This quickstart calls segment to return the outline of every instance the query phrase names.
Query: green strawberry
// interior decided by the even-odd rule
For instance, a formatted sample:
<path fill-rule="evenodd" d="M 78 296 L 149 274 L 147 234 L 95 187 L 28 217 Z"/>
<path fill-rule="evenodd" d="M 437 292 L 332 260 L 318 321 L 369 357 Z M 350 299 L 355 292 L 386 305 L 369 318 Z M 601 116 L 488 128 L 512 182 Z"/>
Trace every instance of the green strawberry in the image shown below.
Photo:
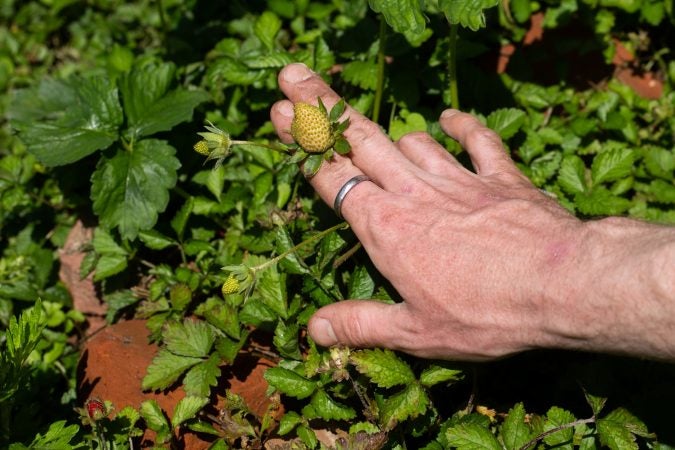
<path fill-rule="evenodd" d="M 294 106 L 294 117 L 291 126 L 291 135 L 298 145 L 307 153 L 323 153 L 332 148 L 335 142 L 335 136 L 327 114 L 318 107 L 304 103 L 296 103 Z"/>

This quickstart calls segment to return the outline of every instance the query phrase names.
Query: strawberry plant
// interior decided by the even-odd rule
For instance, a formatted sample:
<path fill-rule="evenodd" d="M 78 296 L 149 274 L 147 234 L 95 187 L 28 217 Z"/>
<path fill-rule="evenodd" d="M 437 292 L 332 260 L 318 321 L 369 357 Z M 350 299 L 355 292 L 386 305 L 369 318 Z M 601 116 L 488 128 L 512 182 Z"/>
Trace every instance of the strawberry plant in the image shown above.
<path fill-rule="evenodd" d="M 427 131 L 462 162 L 469 161 L 461 149 L 441 132 L 436 117 L 451 105 L 474 113 L 500 135 L 515 162 L 533 182 L 582 219 L 618 214 L 664 223 L 675 223 L 674 90 L 675 66 L 669 46 L 674 18 L 672 1 L 407 0 L 216 2 L 91 2 L 36 1 L 0 3 L 0 362 L 0 444 L 12 448 L 138 448 L 144 432 L 153 431 L 153 446 L 177 447 L 190 432 L 213 448 L 425 448 L 533 449 L 538 448 L 667 448 L 675 443 L 669 416 L 675 396 L 672 365 L 606 356 L 541 351 L 481 365 L 426 360 L 384 349 L 321 348 L 308 337 L 305 325 L 318 308 L 347 298 L 397 302 L 398 294 L 374 267 L 349 228 L 315 195 L 305 179 L 335 154 L 348 155 L 351 147 L 342 134 L 349 125 L 343 101 L 328 111 L 321 101 L 296 104 L 291 134 L 297 145 L 280 144 L 268 116 L 272 103 L 281 98 L 276 75 L 287 63 L 302 62 L 321 75 L 353 108 L 374 120 L 395 140 L 412 131 Z M 185 397 L 170 411 L 153 399 L 119 409 L 106 398 L 88 398 L 78 386 L 77 364 L 87 340 L 87 319 L 76 307 L 72 289 L 59 274 L 68 233 L 78 221 L 92 227 L 92 236 L 78 248 L 85 255 L 76 271 L 94 283 L 108 323 L 143 318 L 158 349 L 139 387 L 151 394 L 182 387 Z M 264 373 L 270 399 L 262 413 L 224 384 L 225 373 L 253 354 L 273 363 Z M 651 74 L 662 90 L 659 96 L 644 97 L 619 77 L 619 69 Z M 499 54 L 512 46 L 515 50 L 507 65 L 498 70 Z M 616 62 L 617 54 L 626 49 L 633 57 Z"/>

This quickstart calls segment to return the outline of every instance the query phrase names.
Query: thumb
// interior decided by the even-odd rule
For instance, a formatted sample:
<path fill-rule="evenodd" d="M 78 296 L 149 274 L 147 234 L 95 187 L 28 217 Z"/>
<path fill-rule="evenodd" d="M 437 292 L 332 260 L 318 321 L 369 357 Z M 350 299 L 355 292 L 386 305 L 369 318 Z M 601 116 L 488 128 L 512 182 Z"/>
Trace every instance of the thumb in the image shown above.
<path fill-rule="evenodd" d="M 410 346 L 406 344 L 411 326 L 403 326 L 406 322 L 410 323 L 409 312 L 405 303 L 387 304 L 377 301 L 363 300 L 348 300 L 326 306 L 318 310 L 311 318 L 308 325 L 309 334 L 318 344 L 326 347 L 340 344 L 352 347 L 385 347 L 395 349 L 404 349 Z"/>

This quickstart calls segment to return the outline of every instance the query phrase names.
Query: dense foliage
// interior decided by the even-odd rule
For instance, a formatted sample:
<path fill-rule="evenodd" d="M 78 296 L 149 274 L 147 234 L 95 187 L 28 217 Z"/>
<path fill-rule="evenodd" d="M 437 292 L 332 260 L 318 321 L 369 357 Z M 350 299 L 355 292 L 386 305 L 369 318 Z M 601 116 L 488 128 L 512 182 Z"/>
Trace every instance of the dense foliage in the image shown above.
<path fill-rule="evenodd" d="M 500 134 L 514 159 L 533 182 L 583 219 L 617 214 L 675 224 L 675 63 L 670 50 L 675 20 L 672 0 L 389 0 L 147 1 L 0 0 L 0 420 L 0 447 L 23 448 L 130 448 L 144 427 L 157 431 L 157 445 L 175 445 L 174 429 L 193 429 L 214 442 L 213 448 L 260 448 L 269 437 L 282 437 L 300 448 L 319 448 L 316 428 L 340 429 L 349 434 L 335 448 L 517 449 L 538 448 L 669 448 L 675 444 L 672 428 L 673 367 L 652 362 L 582 354 L 537 352 L 490 364 L 472 365 L 422 360 L 380 349 L 317 348 L 303 329 L 317 307 L 348 298 L 371 298 L 394 303 L 398 295 L 375 270 L 348 227 L 313 193 L 296 166 L 278 151 L 268 109 L 279 97 L 276 73 L 289 62 L 303 62 L 321 74 L 354 107 L 376 121 L 395 139 L 410 131 L 427 130 L 463 162 L 467 155 L 442 133 L 435 120 L 449 105 L 473 112 Z M 142 384 L 149 392 L 182 384 L 187 394 L 174 411 L 163 411 L 154 400 L 109 415 L 110 404 L 76 397 L 76 367 L 87 322 L 58 276 L 58 253 L 77 220 L 96 226 L 79 273 L 93 276 L 112 322 L 132 317 L 145 318 L 159 349 Z M 268 337 L 277 364 L 264 375 L 286 412 L 277 424 L 271 416 L 255 417 L 237 395 L 215 389 L 224 365 L 234 365 L 254 332 Z M 238 143 L 208 162 L 192 148 L 208 121 Z M 663 90 L 647 99 L 618 79 L 619 69 L 652 76 Z M 227 399 L 219 421 L 202 412 L 218 397 Z M 508 46 L 517 49 L 506 65 L 498 62 Z M 543 39 L 531 38 L 534 23 L 543 25 Z M 627 49 L 633 58 L 617 62 L 616 51 Z"/>

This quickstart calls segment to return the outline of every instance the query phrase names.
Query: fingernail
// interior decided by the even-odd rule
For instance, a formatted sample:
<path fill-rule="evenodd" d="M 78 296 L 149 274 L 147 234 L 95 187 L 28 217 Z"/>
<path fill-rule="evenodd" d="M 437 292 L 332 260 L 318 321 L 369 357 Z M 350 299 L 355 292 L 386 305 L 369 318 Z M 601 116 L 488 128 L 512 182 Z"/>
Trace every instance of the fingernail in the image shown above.
<path fill-rule="evenodd" d="M 310 323 L 309 331 L 312 338 L 318 343 L 323 346 L 331 346 L 337 344 L 338 340 L 331 324 L 328 320 L 321 318 L 315 318 Z"/>
<path fill-rule="evenodd" d="M 282 76 L 284 80 L 291 83 L 295 83 L 303 81 L 311 77 L 313 73 L 307 66 L 301 63 L 292 63 L 285 67 L 282 73 Z"/>
<path fill-rule="evenodd" d="M 450 118 L 455 115 L 461 112 L 455 109 L 447 109 L 442 112 L 441 117 L 442 119 L 446 119 Z"/>
<path fill-rule="evenodd" d="M 283 116 L 287 118 L 293 118 L 294 115 L 292 103 L 288 102 L 279 102 L 276 106 L 275 108 L 276 112 Z"/>

